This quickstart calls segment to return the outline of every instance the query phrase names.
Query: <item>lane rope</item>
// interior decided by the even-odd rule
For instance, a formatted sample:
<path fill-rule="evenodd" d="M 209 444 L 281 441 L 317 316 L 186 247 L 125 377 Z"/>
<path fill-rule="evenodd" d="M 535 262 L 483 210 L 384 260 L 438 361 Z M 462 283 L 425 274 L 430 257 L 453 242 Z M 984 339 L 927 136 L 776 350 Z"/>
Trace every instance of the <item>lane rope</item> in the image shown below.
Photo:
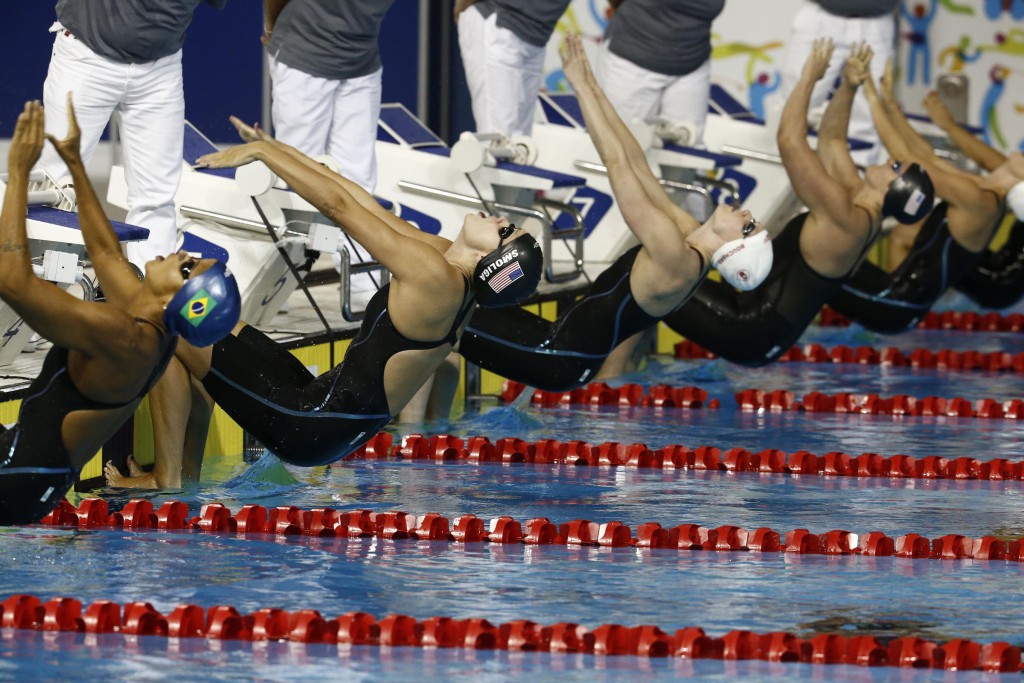
<path fill-rule="evenodd" d="M 495 624 L 484 618 L 455 619 L 441 615 L 420 620 L 404 614 L 389 614 L 380 619 L 364 612 L 349 612 L 330 619 L 314 608 L 291 612 L 271 607 L 244 614 L 231 605 L 216 605 L 206 609 L 194 604 L 178 604 L 167 617 L 143 600 L 123 604 L 103 599 L 84 606 L 79 599 L 58 596 L 45 602 L 32 594 L 14 594 L 0 602 L 0 626 L 5 628 L 86 633 L 114 633 L 172 638 L 204 638 L 210 641 L 287 641 L 303 643 L 407 647 L 583 653 L 609 656 L 674 657 L 689 659 L 752 660 L 832 664 L 1010 672 L 1021 671 L 1021 649 L 1006 642 L 979 643 L 959 638 L 941 644 L 914 636 L 899 637 L 884 643 L 875 637 L 820 634 L 805 640 L 790 632 L 759 633 L 735 629 L 719 637 L 709 636 L 702 627 L 687 627 L 669 633 L 654 625 L 627 626 L 605 623 L 592 630 L 570 621 L 544 625 L 525 619 Z"/>
<path fill-rule="evenodd" d="M 1002 401 L 989 398 L 972 401 L 961 397 L 944 398 L 935 396 L 917 397 L 900 394 L 885 398 L 874 393 L 860 394 L 843 392 L 830 394 L 814 391 L 806 394 L 798 400 L 794 392 L 779 390 L 747 389 L 735 393 L 734 399 L 742 412 L 774 412 L 801 411 L 809 413 L 856 413 L 868 415 L 914 416 L 939 416 L 969 418 L 1020 420 L 1024 419 L 1024 401 L 1017 399 Z"/>
<path fill-rule="evenodd" d="M 972 350 L 958 351 L 948 349 L 932 350 L 920 347 L 905 351 L 892 347 L 850 346 L 840 345 L 829 347 L 814 343 L 801 346 L 793 346 L 776 361 L 783 362 L 838 363 L 962 371 L 983 371 L 1024 373 L 1024 352 L 1015 354 L 1004 352 L 981 352 Z M 714 359 L 719 356 L 687 339 L 674 345 L 674 356 L 678 359 Z"/>
<path fill-rule="evenodd" d="M 940 560 L 963 559 L 1015 562 L 1024 562 L 1024 539 L 1006 540 L 987 535 L 976 539 L 962 534 L 949 534 L 933 539 L 912 532 L 894 538 L 876 530 L 863 535 L 845 530 L 832 530 L 818 535 L 806 529 L 793 529 L 783 533 L 764 527 L 749 530 L 729 524 L 711 528 L 688 522 L 667 528 L 656 522 L 640 523 L 635 530 L 618 521 L 601 523 L 580 519 L 558 524 L 543 516 L 521 522 L 508 515 L 486 520 L 469 513 L 450 519 L 434 512 L 418 515 L 402 511 L 377 512 L 366 509 L 339 511 L 331 508 L 303 509 L 293 506 L 266 508 L 257 504 L 245 504 L 236 514 L 220 503 L 203 504 L 198 515 L 190 517 L 188 505 L 181 501 L 166 501 L 156 510 L 150 500 L 138 499 L 130 501 L 119 511 L 111 512 L 105 499 L 92 498 L 84 500 L 77 508 L 64 499 L 40 524 L 44 526 L 135 531 L 191 531 L 203 533 L 331 538 L 378 538 L 386 540 L 424 540 L 454 543 L 476 543 L 653 548 L 731 552 L 786 553 L 824 555 L 856 555 Z"/>
<path fill-rule="evenodd" d="M 918 457 L 902 454 L 886 456 L 875 453 L 864 453 L 854 456 L 834 450 L 819 456 L 803 449 L 790 453 L 777 449 L 765 449 L 755 452 L 740 447 L 726 448 L 704 445 L 692 448 L 677 443 L 653 450 L 643 443 L 603 442 L 595 445 L 579 440 L 563 441 L 544 439 L 532 442 L 513 437 L 501 438 L 492 443 L 488 436 L 473 436 L 466 439 L 446 434 L 431 435 L 411 434 L 403 436 L 396 445 L 390 433 L 380 432 L 351 455 L 350 459 L 386 459 L 429 460 L 437 462 L 514 463 L 704 470 L 830 476 L 965 480 L 1024 480 L 1024 461 L 996 458 L 984 461 L 967 456 L 948 458 L 935 455 Z"/>
<path fill-rule="evenodd" d="M 996 312 L 979 313 L 971 311 L 929 311 L 918 325 L 918 329 L 969 331 L 996 332 L 1021 332 L 1024 328 L 1024 314 L 1014 313 L 1004 315 Z M 819 326 L 846 327 L 851 325 L 852 321 L 841 314 L 826 306 L 821 311 L 818 322 Z"/>

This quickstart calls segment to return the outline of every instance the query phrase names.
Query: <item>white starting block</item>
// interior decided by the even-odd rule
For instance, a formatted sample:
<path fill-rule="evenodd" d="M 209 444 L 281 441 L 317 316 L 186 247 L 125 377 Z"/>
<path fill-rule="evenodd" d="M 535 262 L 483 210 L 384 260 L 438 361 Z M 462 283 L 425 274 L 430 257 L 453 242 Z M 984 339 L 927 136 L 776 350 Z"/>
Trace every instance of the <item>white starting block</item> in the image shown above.
<path fill-rule="evenodd" d="M 84 298 L 90 301 L 94 296 L 94 285 L 84 272 L 85 247 L 75 207 L 75 200 L 72 190 L 58 187 L 44 172 L 36 171 L 30 175 L 29 198 L 26 226 L 34 270 L 37 276 L 50 281 L 64 289 L 75 283 L 82 287 Z M 0 366 L 9 365 L 17 358 L 32 335 L 32 331 L 9 305 L 0 300 Z M 110 222 L 121 241 L 144 240 L 148 235 L 148 230 L 116 222 Z M 5 174 L 0 191 L 0 199 L 6 186 Z"/>
<path fill-rule="evenodd" d="M 384 197 L 401 201 L 402 207 L 412 206 L 440 219 L 439 234 L 453 240 L 463 224 L 467 210 L 483 210 L 509 216 L 511 220 L 538 236 L 545 254 L 545 277 L 550 282 L 565 282 L 579 277 L 583 269 L 584 219 L 579 210 L 568 202 L 584 188 L 585 182 L 581 177 L 527 165 L 537 154 L 532 141 L 522 138 L 508 140 L 498 134 L 467 134 L 451 149 L 401 104 L 385 104 L 381 111 L 376 148 L 378 163 L 378 190 Z M 568 266 L 555 267 L 555 239 L 570 242 L 573 246 L 566 247 Z"/>

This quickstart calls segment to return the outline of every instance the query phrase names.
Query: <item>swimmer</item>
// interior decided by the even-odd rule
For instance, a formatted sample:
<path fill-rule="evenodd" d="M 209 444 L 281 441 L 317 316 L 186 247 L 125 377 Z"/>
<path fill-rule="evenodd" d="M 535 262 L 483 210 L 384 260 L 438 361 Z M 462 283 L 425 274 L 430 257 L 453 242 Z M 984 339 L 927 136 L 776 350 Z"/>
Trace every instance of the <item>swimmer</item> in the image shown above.
<path fill-rule="evenodd" d="M 889 274 L 871 262 L 862 264 L 830 304 L 838 312 L 869 329 L 881 333 L 897 333 L 914 327 L 946 291 L 977 266 L 1003 218 L 1006 198 L 1012 187 L 1010 164 L 983 177 L 964 171 L 936 156 L 932 147 L 909 123 L 896 102 L 893 90 L 892 65 L 889 61 L 878 89 L 869 75 L 865 81 L 865 92 L 882 141 L 894 157 L 904 163 L 917 162 L 927 171 L 942 202 L 928 215 L 903 261 Z"/>
<path fill-rule="evenodd" d="M 1006 240 L 998 250 L 983 250 L 976 266 L 953 286 L 984 308 L 1008 308 L 1024 297 L 1024 154 L 1015 151 L 1006 156 L 957 123 L 937 93 L 933 91 L 924 98 L 923 105 L 933 122 L 944 130 L 957 147 L 981 168 L 994 175 L 1003 177 L 1007 208 L 1014 218 Z"/>
<path fill-rule="evenodd" d="M 231 118 L 245 143 L 198 159 L 201 166 L 226 169 L 261 160 L 291 188 L 361 244 L 392 273 L 390 282 L 379 290 L 368 303 L 361 328 L 339 365 L 316 377 L 285 348 L 244 322 L 210 349 L 180 344 L 176 355 L 187 371 L 192 390 L 180 385 L 171 388 L 154 423 L 157 461 L 180 466 L 186 448 L 203 449 L 209 420 L 209 400 L 222 408 L 239 426 L 285 462 L 301 466 L 323 465 L 344 457 L 370 439 L 400 411 L 452 350 L 475 306 L 515 305 L 534 292 L 544 267 L 538 241 L 502 217 L 469 213 L 455 242 L 426 233 L 382 208 L 372 195 L 353 182 L 239 120 Z"/>
<path fill-rule="evenodd" d="M 128 261 L 89 181 L 80 154 L 80 133 L 69 95 L 67 138 L 60 140 L 44 135 L 44 111 L 38 102 L 28 102 L 19 117 L 9 152 L 7 185 L 0 217 L 0 297 L 42 336 L 53 342 L 39 376 L 33 381 L 22 403 L 17 424 L 0 432 L 0 525 L 36 523 L 52 510 L 73 484 L 84 465 L 134 412 L 140 401 L 172 358 L 179 335 L 197 344 L 210 344 L 229 332 L 237 322 L 240 303 L 234 280 L 221 264 L 210 259 L 198 260 L 181 252 L 147 262 L 145 279 L 140 281 Z M 48 138 L 68 166 L 77 190 L 79 220 L 87 251 L 108 303 L 84 302 L 34 275 L 26 226 L 28 177 Z"/>
<path fill-rule="evenodd" d="M 644 153 L 603 92 L 593 75 L 578 34 L 567 35 L 562 47 L 563 70 L 578 98 L 588 131 L 608 172 L 613 193 L 627 225 L 641 243 L 623 254 L 595 280 L 584 296 L 552 322 L 517 307 L 477 312 L 460 342 L 459 351 L 469 360 L 504 377 L 546 390 L 561 391 L 575 388 L 594 378 L 608 355 L 624 340 L 657 324 L 662 317 L 679 307 L 713 267 L 740 288 L 755 287 L 771 267 L 772 247 L 763 226 L 746 211 L 721 204 L 704 225 L 671 201 L 650 169 Z"/>
<path fill-rule="evenodd" d="M 919 221 L 930 210 L 934 196 L 927 175 L 916 163 L 870 165 L 861 177 L 850 155 L 847 135 L 852 101 L 859 86 L 866 80 L 872 52 L 865 43 L 856 47 L 845 64 L 842 79 L 825 112 L 818 131 L 817 152 L 811 149 L 807 136 L 808 105 L 814 85 L 825 74 L 833 51 L 832 40 L 818 39 L 805 63 L 799 81 L 786 102 L 777 136 L 782 161 L 794 190 L 808 210 L 792 219 L 775 239 L 775 260 L 764 284 L 750 292 L 737 292 L 725 283 L 706 281 L 688 303 L 664 320 L 672 329 L 727 360 L 745 366 L 760 366 L 775 360 L 793 345 L 818 313 L 822 305 L 834 297 L 881 232 L 882 217 L 891 216 L 903 224 Z"/>

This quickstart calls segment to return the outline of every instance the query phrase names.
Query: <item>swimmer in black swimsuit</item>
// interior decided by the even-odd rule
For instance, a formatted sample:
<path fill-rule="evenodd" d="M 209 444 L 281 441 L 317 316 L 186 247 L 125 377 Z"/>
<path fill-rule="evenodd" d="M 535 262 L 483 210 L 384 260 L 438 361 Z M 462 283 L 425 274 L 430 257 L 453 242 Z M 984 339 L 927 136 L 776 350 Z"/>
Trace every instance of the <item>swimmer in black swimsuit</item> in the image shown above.
<path fill-rule="evenodd" d="M 564 71 L 575 92 L 583 112 L 588 131 L 608 171 L 613 193 L 627 225 L 642 243 L 626 252 L 597 278 L 584 296 L 551 322 L 518 307 L 477 311 L 460 341 L 459 350 L 464 357 L 490 371 L 537 388 L 555 391 L 569 390 L 592 380 L 606 358 L 623 340 L 656 324 L 661 317 L 678 307 L 704 278 L 722 245 L 749 235 L 750 241 L 764 240 L 763 227 L 753 221 L 749 213 L 722 204 L 704 226 L 670 200 L 652 173 L 641 148 L 613 108 L 593 76 L 578 35 L 567 35 L 562 52 Z"/>
<path fill-rule="evenodd" d="M 72 486 L 83 466 L 133 413 L 140 400 L 157 379 L 175 351 L 174 304 L 189 303 L 177 297 L 186 290 L 186 274 L 198 281 L 217 265 L 215 261 L 196 261 L 183 252 L 147 263 L 145 280 L 140 282 L 127 260 L 90 184 L 79 151 L 80 134 L 69 95 L 69 133 L 65 140 L 50 139 L 68 167 L 75 184 L 82 235 L 94 268 L 107 297 L 107 304 L 79 300 L 33 274 L 26 224 L 28 176 L 44 145 L 44 113 L 39 102 L 29 102 L 19 117 L 9 152 L 8 179 L 0 221 L 0 295 L 33 329 L 53 343 L 40 373 L 23 398 L 17 425 L 0 433 L 0 524 L 35 523 L 49 513 Z M 222 330 L 226 334 L 235 322 L 231 319 Z"/>
<path fill-rule="evenodd" d="M 930 186 L 920 169 L 902 167 L 902 176 L 893 164 L 869 166 L 861 178 L 850 156 L 847 134 L 851 105 L 857 89 L 865 79 L 872 52 L 865 44 L 853 50 L 844 68 L 842 80 L 821 121 L 816 152 L 808 144 L 806 125 L 809 98 L 815 83 L 824 75 L 832 53 L 831 41 L 816 41 L 796 86 L 786 102 L 777 136 L 782 160 L 795 191 L 809 211 L 796 217 L 774 238 L 776 257 L 766 282 L 751 292 L 737 292 L 723 283 L 706 281 L 688 302 L 664 321 L 676 332 L 732 362 L 747 366 L 759 366 L 773 361 L 788 350 L 857 265 L 880 232 L 882 215 L 892 215 L 902 222 L 917 221 L 931 206 Z"/>
<path fill-rule="evenodd" d="M 474 306 L 514 305 L 533 292 L 544 269 L 539 245 L 533 237 L 498 217 L 469 213 L 455 242 L 425 233 L 386 210 L 364 189 L 287 146 L 232 118 L 246 144 L 202 157 L 198 163 L 211 168 L 235 167 L 259 160 L 367 249 L 392 274 L 390 283 L 375 294 L 367 308 L 362 326 L 341 364 L 316 378 L 285 349 L 245 323 L 211 349 L 197 349 L 181 343 L 177 355 L 193 378 L 193 394 L 182 388 L 173 394 L 180 402 L 163 404 L 169 412 L 160 419 L 170 427 L 157 443 L 157 458 L 180 464 L 187 444 L 203 448 L 210 405 L 192 399 L 205 392 L 251 435 L 282 459 L 300 466 L 322 465 L 346 456 L 376 434 L 404 406 L 452 350 Z"/>
<path fill-rule="evenodd" d="M 999 309 L 1012 306 L 1024 296 L 1024 205 L 1015 211 L 1014 221 L 1009 228 L 1006 240 L 997 251 L 984 250 L 975 267 L 954 284 L 955 288 L 983 307 Z M 992 174 L 1006 174 L 1008 204 L 1014 209 L 1014 198 L 1024 191 L 1024 155 L 1014 151 L 1008 156 L 990 146 L 956 121 L 937 93 L 933 91 L 925 97 L 923 104 L 933 123 L 943 129 L 958 148 L 980 167 Z"/>
<path fill-rule="evenodd" d="M 886 273 L 873 263 L 863 263 L 830 303 L 835 310 L 867 328 L 882 333 L 898 333 L 916 325 L 950 286 L 954 285 L 965 275 L 975 269 L 1004 216 L 1009 169 L 980 176 L 962 170 L 936 156 L 932 147 L 907 121 L 894 99 L 890 62 L 878 89 L 869 77 L 865 82 L 865 90 L 880 137 L 892 155 L 905 162 L 914 161 L 926 169 L 942 202 L 923 225 L 906 257 L 891 273 Z"/>

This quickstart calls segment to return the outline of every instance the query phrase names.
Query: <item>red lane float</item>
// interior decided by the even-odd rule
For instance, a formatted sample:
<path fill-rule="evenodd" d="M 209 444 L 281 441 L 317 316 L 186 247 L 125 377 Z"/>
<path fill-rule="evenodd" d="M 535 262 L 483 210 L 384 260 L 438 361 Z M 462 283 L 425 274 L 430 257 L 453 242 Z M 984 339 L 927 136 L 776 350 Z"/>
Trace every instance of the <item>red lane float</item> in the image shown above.
<path fill-rule="evenodd" d="M 947 349 L 935 351 L 924 348 L 916 348 L 909 351 L 902 351 L 894 347 L 877 348 L 869 346 L 852 347 L 841 345 L 828 348 L 818 344 L 809 344 L 802 346 L 793 346 L 786 353 L 779 357 L 778 362 L 839 363 L 963 371 L 983 371 L 1024 373 L 1024 353 L 1012 354 L 1004 352 L 955 351 Z M 682 341 L 675 345 L 675 357 L 681 359 L 712 359 L 718 356 L 691 341 Z"/>
<path fill-rule="evenodd" d="M 502 438 L 493 443 L 486 436 L 474 436 L 463 439 L 449 435 L 406 435 L 394 446 L 392 434 L 381 432 L 350 457 L 366 459 L 396 458 L 442 462 L 517 463 L 706 470 L 833 476 L 932 479 L 1024 480 L 1024 462 L 997 458 L 985 461 L 965 455 L 948 459 L 938 456 L 914 457 L 903 454 L 884 456 L 874 453 L 865 453 L 855 456 L 835 451 L 820 456 L 803 450 L 789 453 L 776 449 L 766 449 L 756 452 L 737 447 L 725 449 L 706 445 L 693 448 L 682 445 L 669 445 L 654 450 L 642 443 L 626 444 L 607 442 L 596 445 L 577 440 L 562 442 L 551 439 L 530 442 L 512 437 Z M 760 398 L 761 403 L 770 402 L 769 410 L 782 410 L 794 403 L 793 396 L 784 392 L 774 392 Z M 105 507 L 100 516 L 106 515 Z"/>
<path fill-rule="evenodd" d="M 929 311 L 918 325 L 919 329 L 953 330 L 962 331 L 1017 332 L 1024 330 L 1024 315 L 1017 313 L 1004 315 L 994 312 L 987 313 L 948 311 L 939 312 Z M 852 323 L 849 319 L 826 306 L 821 311 L 818 324 L 822 326 L 845 327 Z"/>
<path fill-rule="evenodd" d="M 637 384 L 627 384 L 617 387 L 612 387 L 602 382 L 594 382 L 580 388 L 565 392 L 552 392 L 535 389 L 531 397 L 531 403 L 546 406 L 569 405 L 614 406 L 697 409 L 705 407 L 714 409 L 719 407 L 719 403 L 715 398 L 708 402 L 708 392 L 696 386 L 674 387 L 667 385 L 655 385 L 647 387 Z M 512 402 L 524 391 L 526 385 L 505 379 L 501 394 L 502 400 L 507 403 Z"/>
<path fill-rule="evenodd" d="M 305 510 L 292 506 L 267 509 L 258 505 L 245 505 L 236 515 L 219 503 L 207 503 L 180 527 L 161 526 L 155 521 L 163 511 L 184 505 L 179 501 L 168 501 L 144 523 L 131 522 L 122 511 L 110 513 L 104 500 L 87 498 L 77 509 L 65 500 L 42 521 L 41 525 L 134 530 L 180 530 L 204 533 L 282 536 L 313 536 L 321 538 L 378 538 L 390 540 L 414 539 L 460 543 L 478 543 L 655 548 L 708 551 L 883 556 L 941 560 L 960 559 L 1024 562 L 1023 538 L 1008 540 L 990 536 L 975 538 L 952 533 L 932 540 L 912 532 L 893 538 L 877 531 L 862 534 L 836 529 L 818 535 L 804 528 L 780 532 L 764 527 L 749 530 L 727 524 L 713 528 L 691 523 L 665 527 L 656 522 L 640 523 L 634 530 L 618 521 L 602 523 L 579 519 L 559 524 L 542 517 L 521 522 L 505 515 L 487 521 L 468 513 L 450 520 L 436 513 L 416 515 L 402 511 L 375 512 L 367 509 L 340 511 L 328 508 Z M 116 620 L 115 615 L 101 612 L 84 618 L 105 623 Z M 838 458 L 826 466 L 837 469 L 855 466 Z M 124 508 L 135 507 L 146 501 L 132 500 Z M 134 621 L 152 619 L 142 613 Z"/>
<path fill-rule="evenodd" d="M 961 397 L 948 398 L 932 396 L 926 397 L 914 397 L 906 395 L 883 397 L 873 393 L 863 394 L 844 393 L 826 394 L 819 392 L 810 392 L 798 400 L 793 392 L 778 390 L 747 389 L 736 393 L 734 397 L 741 411 L 750 412 L 800 411 L 812 413 L 855 413 L 871 415 L 918 416 L 938 416 L 1020 420 L 1024 418 L 1024 401 L 1017 399 L 1002 401 L 991 399 L 980 399 L 973 402 Z"/>
<path fill-rule="evenodd" d="M 455 619 L 442 616 L 418 620 L 408 615 L 390 614 L 380 618 L 359 611 L 329 617 L 312 608 L 289 612 L 276 608 L 262 608 L 245 615 L 229 604 L 205 608 L 192 604 L 178 605 L 165 617 L 148 602 L 133 602 L 122 605 L 104 600 L 85 606 L 77 598 L 57 597 L 45 602 L 35 595 L 17 594 L 0 601 L 0 625 L 6 628 L 87 633 L 115 633 L 176 638 L 204 638 L 208 640 L 271 641 L 323 644 L 350 644 L 392 647 L 431 647 L 594 654 L 608 656 L 675 657 L 687 659 L 754 660 L 807 663 L 1012 672 L 1021 671 L 1021 649 L 1005 642 L 980 643 L 960 638 L 941 644 L 914 636 L 904 636 L 882 644 L 876 637 L 821 634 L 807 640 L 786 632 L 759 633 L 737 629 L 716 637 L 708 635 L 702 627 L 686 627 L 670 633 L 654 625 L 627 626 L 607 623 L 592 629 L 567 621 L 545 626 L 525 619 L 495 624 L 484 618 Z"/>

